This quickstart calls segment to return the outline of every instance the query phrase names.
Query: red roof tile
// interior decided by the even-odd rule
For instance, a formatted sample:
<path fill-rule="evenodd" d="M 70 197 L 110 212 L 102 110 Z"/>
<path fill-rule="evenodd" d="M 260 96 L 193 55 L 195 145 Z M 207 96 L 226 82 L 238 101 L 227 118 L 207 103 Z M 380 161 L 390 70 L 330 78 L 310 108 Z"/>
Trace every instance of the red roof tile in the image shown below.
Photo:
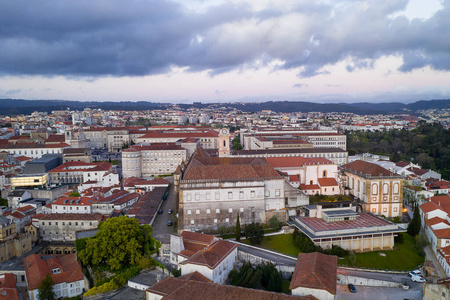
<path fill-rule="evenodd" d="M 337 276 L 337 256 L 327 255 L 316 252 L 314 253 L 300 253 L 298 257 L 297 262 L 290 285 L 290 289 L 292 290 L 300 287 L 325 290 L 334 295 L 336 295 Z"/>
<path fill-rule="evenodd" d="M 340 167 L 345 171 L 348 171 L 356 173 L 364 177 L 369 176 L 376 177 L 381 176 L 379 175 L 384 176 L 401 177 L 401 176 L 391 172 L 388 170 L 376 164 L 370 163 L 365 161 L 357 160 L 350 163 L 346 164 Z"/>
<path fill-rule="evenodd" d="M 337 181 L 333 178 L 319 178 L 318 180 L 319 184 L 321 187 L 330 186 L 338 186 L 338 185 Z"/>

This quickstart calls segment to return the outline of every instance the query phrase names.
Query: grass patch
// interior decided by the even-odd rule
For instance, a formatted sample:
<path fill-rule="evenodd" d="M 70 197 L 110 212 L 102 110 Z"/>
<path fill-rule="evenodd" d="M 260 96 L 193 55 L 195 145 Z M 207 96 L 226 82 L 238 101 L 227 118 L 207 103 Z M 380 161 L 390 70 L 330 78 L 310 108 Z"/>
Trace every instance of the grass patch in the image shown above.
<path fill-rule="evenodd" d="M 281 292 L 285 294 L 289 294 L 289 295 L 291 294 L 291 290 L 289 289 L 290 283 L 290 281 L 285 279 L 283 279 L 282 282 L 282 290 Z"/>
<path fill-rule="evenodd" d="M 415 242 L 414 238 L 407 234 L 404 234 L 404 244 L 396 244 L 394 250 L 384 251 L 376 251 L 356 254 L 356 262 L 354 267 L 369 268 L 384 270 L 396 270 L 401 271 L 414 269 L 419 265 L 424 262 L 424 257 L 420 256 L 415 247 Z M 343 258 L 345 259 L 337 261 L 341 265 L 345 265 L 350 266 L 348 257 Z M 387 256 L 381 256 L 379 252 L 385 253 Z"/>
<path fill-rule="evenodd" d="M 294 243 L 292 234 L 279 234 L 281 235 L 265 236 L 263 238 L 260 247 L 267 249 L 273 250 L 277 252 L 287 254 L 292 256 L 297 257 L 300 251 L 298 247 Z M 246 239 L 240 241 L 247 244 L 251 243 Z"/>
<path fill-rule="evenodd" d="M 356 254 L 356 262 L 354 267 L 363 268 L 367 268 L 383 270 L 394 270 L 398 271 L 411 270 L 415 268 L 419 265 L 424 262 L 424 257 L 420 256 L 415 247 L 415 242 L 414 238 L 405 233 L 404 236 L 404 243 L 395 245 L 394 250 L 368 252 Z M 296 257 L 297 257 L 300 251 L 298 247 L 294 243 L 292 234 L 279 234 L 281 235 L 267 236 L 263 237 L 260 247 Z M 337 264 L 341 265 L 350 266 L 349 257 L 347 256 L 343 259 L 339 259 Z M 245 239 L 240 241 L 247 244 L 251 244 Z M 380 252 L 385 253 L 386 256 L 379 255 Z"/>

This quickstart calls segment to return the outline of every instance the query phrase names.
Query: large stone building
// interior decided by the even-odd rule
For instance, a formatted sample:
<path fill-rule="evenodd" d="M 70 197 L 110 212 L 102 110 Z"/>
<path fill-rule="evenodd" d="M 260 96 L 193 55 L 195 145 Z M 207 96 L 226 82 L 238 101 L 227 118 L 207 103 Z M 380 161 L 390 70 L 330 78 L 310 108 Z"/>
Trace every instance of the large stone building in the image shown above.
<path fill-rule="evenodd" d="M 53 214 L 43 215 L 39 221 L 39 228 L 41 237 L 45 241 L 75 241 L 76 237 L 76 232 L 88 230 L 97 228 L 103 217 L 101 214 L 89 214 L 67 213 L 51 213 Z"/>
<path fill-rule="evenodd" d="M 76 185 L 87 182 L 96 182 L 100 184 L 96 186 L 111 186 L 118 183 L 118 175 L 112 171 L 113 165 L 107 162 L 93 163 L 87 163 L 79 161 L 75 161 L 71 162 L 67 162 L 49 171 L 49 178 L 50 184 L 67 184 Z M 105 181 L 106 178 L 107 180 L 104 185 L 100 183 Z M 108 177 L 109 173 L 112 175 Z"/>
<path fill-rule="evenodd" d="M 186 149 L 174 143 L 156 143 L 149 145 L 135 145 L 123 151 L 122 156 L 122 175 L 124 178 L 131 177 L 140 177 L 149 178 L 156 175 L 172 174 L 182 162 L 186 161 L 187 155 Z"/>
<path fill-rule="evenodd" d="M 348 152 L 340 148 L 308 148 L 298 149 L 292 148 L 294 149 L 274 149 L 252 150 L 236 150 L 232 151 L 233 156 L 238 157 L 293 157 L 298 156 L 306 158 L 318 158 L 318 157 L 327 159 L 338 165 L 342 165 L 347 163 L 348 159 Z"/>
<path fill-rule="evenodd" d="M 341 166 L 342 174 L 341 182 L 342 182 L 346 193 L 353 195 L 356 199 L 360 199 L 364 211 L 379 215 L 383 215 L 387 217 L 396 217 L 402 215 L 403 187 L 404 182 L 403 177 L 387 170 L 376 164 L 358 160 Z"/>
<path fill-rule="evenodd" d="M 255 128 L 250 130 L 241 130 L 240 137 L 241 143 L 245 150 L 256 150 L 280 148 L 331 148 L 340 148 L 346 151 L 346 136 L 338 133 L 337 130 L 314 130 L 294 129 L 282 130 L 262 128 Z"/>
<path fill-rule="evenodd" d="M 202 230 L 215 230 L 219 226 L 235 226 L 237 216 L 239 213 L 241 225 L 253 222 L 266 222 L 266 214 L 277 214 L 282 219 L 286 219 L 285 202 L 285 179 L 262 158 L 207 157 L 205 150 L 199 149 L 191 159 L 190 163 L 183 169 L 175 173 L 175 187 L 179 197 L 179 216 L 178 227 L 180 231 L 187 230 L 195 231 Z"/>

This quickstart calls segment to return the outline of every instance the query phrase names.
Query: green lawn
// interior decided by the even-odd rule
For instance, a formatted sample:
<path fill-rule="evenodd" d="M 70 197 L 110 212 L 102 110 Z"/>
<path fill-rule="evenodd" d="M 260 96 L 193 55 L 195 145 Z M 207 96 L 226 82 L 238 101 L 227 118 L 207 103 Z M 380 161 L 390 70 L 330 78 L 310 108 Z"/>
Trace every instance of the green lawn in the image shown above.
<path fill-rule="evenodd" d="M 265 236 L 263 239 L 260 247 L 276 251 L 282 253 L 297 257 L 299 253 L 299 249 L 294 243 L 292 234 L 279 234 L 281 235 Z M 250 244 L 250 242 L 246 239 L 240 241 L 244 243 Z"/>
<path fill-rule="evenodd" d="M 401 271 L 414 269 L 420 264 L 424 262 L 424 257 L 420 256 L 415 248 L 415 239 L 406 233 L 404 234 L 404 244 L 395 244 L 395 249 L 390 251 L 378 251 L 356 254 L 356 260 L 355 267 L 361 267 L 385 270 L 396 270 Z M 348 257 L 343 258 L 345 259 L 337 261 L 341 265 L 346 265 L 350 266 Z M 386 254 L 386 256 L 381 256 L 379 252 Z"/>
<path fill-rule="evenodd" d="M 400 271 L 413 269 L 423 262 L 424 258 L 418 254 L 414 247 L 415 243 L 414 238 L 405 233 L 404 236 L 404 244 L 396 244 L 395 250 L 360 253 L 356 254 L 356 262 L 354 267 L 370 268 L 383 270 L 387 269 Z M 268 249 L 285 254 L 297 257 L 300 250 L 295 245 L 291 234 L 282 234 L 280 235 L 270 236 L 264 237 L 260 247 Z M 338 265 L 346 265 L 350 266 L 348 257 L 344 257 L 344 259 L 338 259 Z M 242 242 L 249 244 L 249 240 L 242 240 Z M 385 253 L 386 256 L 379 255 L 380 252 Z"/>
<path fill-rule="evenodd" d="M 282 290 L 281 292 L 285 294 L 289 294 L 289 295 L 291 294 L 291 290 L 289 289 L 290 283 L 290 281 L 288 280 L 283 279 L 282 282 Z"/>

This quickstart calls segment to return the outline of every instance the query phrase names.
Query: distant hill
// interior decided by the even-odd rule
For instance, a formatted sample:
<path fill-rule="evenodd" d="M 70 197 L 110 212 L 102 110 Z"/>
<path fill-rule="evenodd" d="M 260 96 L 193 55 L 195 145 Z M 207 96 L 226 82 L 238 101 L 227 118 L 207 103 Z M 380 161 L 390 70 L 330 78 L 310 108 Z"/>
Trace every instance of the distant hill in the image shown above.
<path fill-rule="evenodd" d="M 183 109 L 193 108 L 224 107 L 237 109 L 246 112 L 257 112 L 263 110 L 270 110 L 283 113 L 294 112 L 321 112 L 325 113 L 334 112 L 346 112 L 358 114 L 383 114 L 396 113 L 408 111 L 414 114 L 417 110 L 430 109 L 437 109 L 450 108 L 450 99 L 444 100 L 417 101 L 413 103 L 407 104 L 397 102 L 381 103 L 370 103 L 366 102 L 356 103 L 325 103 L 327 104 L 299 101 L 273 101 L 257 103 L 210 103 L 178 104 Z M 157 103 L 146 101 L 140 101 L 136 102 L 128 101 L 115 102 L 81 101 L 55 100 L 34 100 L 12 99 L 0 99 L 0 115 L 6 115 L 29 114 L 35 111 L 44 111 L 49 113 L 55 110 L 64 110 L 68 108 L 72 110 L 82 110 L 85 108 L 109 110 L 136 110 L 138 111 L 156 109 L 163 109 L 172 104 L 164 103 Z"/>

